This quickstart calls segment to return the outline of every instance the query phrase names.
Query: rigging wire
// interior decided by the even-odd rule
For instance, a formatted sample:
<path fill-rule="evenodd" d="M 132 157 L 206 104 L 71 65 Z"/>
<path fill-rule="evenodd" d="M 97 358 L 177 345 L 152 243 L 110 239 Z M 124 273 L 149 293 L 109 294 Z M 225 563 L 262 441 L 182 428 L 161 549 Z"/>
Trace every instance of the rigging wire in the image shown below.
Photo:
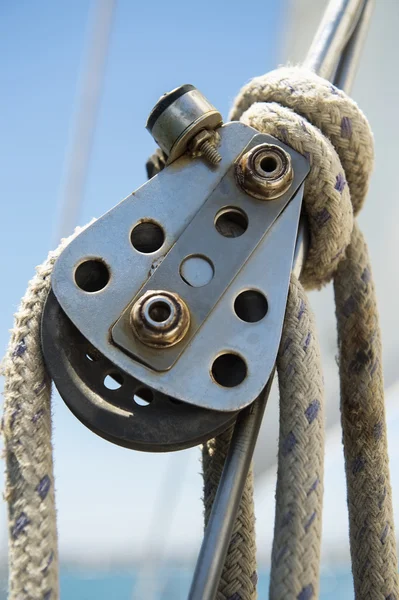
<path fill-rule="evenodd" d="M 70 141 L 65 160 L 63 182 L 61 189 L 60 211 L 55 233 L 55 244 L 59 243 L 60 238 L 70 235 L 77 223 L 84 196 L 90 159 L 92 151 L 95 130 L 97 125 L 98 113 L 103 87 L 106 62 L 109 50 L 113 19 L 116 6 L 116 0 L 93 0 L 89 37 L 77 94 L 77 106 L 71 129 Z"/>

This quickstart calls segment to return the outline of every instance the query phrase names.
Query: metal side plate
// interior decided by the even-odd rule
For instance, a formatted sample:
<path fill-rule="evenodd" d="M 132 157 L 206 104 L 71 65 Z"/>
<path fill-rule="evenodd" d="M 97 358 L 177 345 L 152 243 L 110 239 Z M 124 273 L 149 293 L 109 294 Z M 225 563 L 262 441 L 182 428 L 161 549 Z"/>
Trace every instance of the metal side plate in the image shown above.
<path fill-rule="evenodd" d="M 284 209 L 303 180 L 304 169 L 302 164 L 296 164 L 294 178 L 289 190 L 279 198 L 273 201 L 260 201 L 246 194 L 237 184 L 235 176 L 235 166 L 233 163 L 225 175 L 173 246 L 163 261 L 140 290 L 138 296 L 150 290 L 171 290 L 182 298 L 190 309 L 191 325 L 187 333 L 180 343 L 160 350 L 144 344 L 133 334 L 130 322 L 130 313 L 137 296 L 126 308 L 112 329 L 112 339 L 119 346 L 145 364 L 159 371 L 167 370 L 172 367 L 204 322 L 231 282 Z M 209 266 L 209 281 L 204 285 L 190 285 L 181 275 L 181 265 L 186 265 L 193 256 L 196 260 L 196 268 Z M 247 230 L 241 229 L 240 234 L 233 237 L 226 237 L 217 230 L 215 222 L 219 214 L 222 218 L 231 215 L 244 220 Z M 255 135 L 245 149 L 245 152 L 264 141 L 264 135 Z"/>
<path fill-rule="evenodd" d="M 251 403 L 265 386 L 274 363 L 281 334 L 302 198 L 302 186 L 292 199 L 292 194 L 301 184 L 308 172 L 308 162 L 294 151 L 273 139 L 239 123 L 231 123 L 221 128 L 221 162 L 217 169 L 211 169 L 200 160 L 192 160 L 182 157 L 81 233 L 64 251 L 56 263 L 52 280 L 53 291 L 63 311 L 90 343 L 119 368 L 149 386 L 163 393 L 188 403 L 207 408 L 225 411 L 237 410 Z M 224 252 L 220 247 L 213 259 L 216 274 L 226 264 L 227 276 L 216 280 L 217 293 L 207 295 L 206 287 L 187 289 L 203 299 L 201 319 L 194 319 L 196 326 L 187 340 L 168 363 L 158 362 L 156 370 L 131 357 L 134 351 L 118 347 L 112 339 L 111 331 L 143 286 L 148 286 L 149 277 L 156 278 L 158 271 L 167 274 L 166 265 L 184 242 L 184 249 L 171 264 L 178 264 L 182 256 L 207 252 L 207 235 L 212 236 L 214 212 L 222 206 L 240 206 L 245 202 L 259 206 L 249 215 L 247 232 L 239 238 L 217 240 L 226 243 Z M 232 164 L 256 136 L 256 143 L 277 143 L 292 155 L 296 177 L 289 196 L 269 203 L 255 200 L 238 190 L 231 204 L 229 190 L 225 198 L 216 193 L 216 203 L 212 208 L 213 193 L 228 173 Z M 100 258 L 108 267 L 111 277 L 103 290 L 90 293 L 80 290 L 75 281 L 75 272 L 79 265 L 91 258 Z M 146 220 L 155 221 L 164 230 L 164 241 L 159 250 L 148 254 L 136 251 L 131 244 L 131 233 L 136 224 Z M 237 295 L 246 290 L 255 290 L 266 297 L 268 308 L 266 316 L 256 323 L 246 322 L 236 315 L 234 305 Z M 242 363 L 237 366 L 233 361 L 228 369 L 233 372 L 244 368 L 245 374 L 242 381 L 219 385 L 212 374 L 213 362 L 222 355 L 238 357 Z M 204 229 L 202 242 L 200 235 L 188 234 L 191 226 L 202 215 L 211 220 L 211 229 Z M 174 292 L 173 282 L 180 281 L 174 276 L 163 275 L 162 286 Z M 244 251 L 234 249 L 234 242 L 240 240 Z M 275 207 L 259 213 L 268 204 Z M 197 242 L 190 249 L 190 240 Z M 262 227 L 268 233 L 262 237 Z"/>

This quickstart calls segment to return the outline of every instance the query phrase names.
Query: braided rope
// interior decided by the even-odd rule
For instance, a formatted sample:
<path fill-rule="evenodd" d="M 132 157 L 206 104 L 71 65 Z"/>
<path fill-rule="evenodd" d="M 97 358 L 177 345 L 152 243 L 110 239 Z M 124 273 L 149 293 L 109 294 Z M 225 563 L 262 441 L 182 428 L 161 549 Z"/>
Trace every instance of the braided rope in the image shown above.
<path fill-rule="evenodd" d="M 320 355 L 313 316 L 304 291 L 296 277 L 292 274 L 284 327 L 277 362 L 280 397 L 280 427 L 275 525 L 270 586 L 270 600 L 296 598 L 317 598 L 319 585 L 319 564 L 321 537 L 323 486 L 324 442 L 324 394 Z"/>
<path fill-rule="evenodd" d="M 363 600 L 392 600 L 399 598 L 398 567 L 394 527 L 387 444 L 380 336 L 375 294 L 367 248 L 361 233 L 356 225 L 345 258 L 339 266 L 334 283 L 340 349 L 341 407 L 349 509 L 351 551 L 356 597 Z"/>
<path fill-rule="evenodd" d="M 394 600 L 399 597 L 399 584 L 387 450 L 380 340 L 375 296 L 365 243 L 350 213 L 357 214 L 363 204 L 373 163 L 373 138 L 367 121 L 355 103 L 333 85 L 305 69 L 292 67 L 280 69 L 250 82 L 240 93 L 231 113 L 231 118 L 238 118 L 262 132 L 273 135 L 308 157 L 311 164 L 311 172 L 305 184 L 304 207 L 310 228 L 310 249 L 301 279 L 306 288 L 319 287 L 334 277 L 339 339 L 341 390 L 341 405 L 350 525 L 350 541 L 356 600 Z M 304 588 L 296 595 L 295 576 L 305 569 L 306 561 L 301 553 L 300 542 L 306 524 L 304 520 L 287 540 L 287 551 L 296 556 L 292 563 L 295 567 L 285 572 L 289 580 L 285 593 L 272 590 L 272 598 L 295 598 L 302 600 L 315 597 L 316 588 Z M 278 489 L 290 466 L 282 466 L 281 453 L 286 438 L 285 421 L 290 415 L 283 416 L 285 390 L 281 386 L 280 452 Z M 288 504 L 292 490 L 288 488 L 277 497 L 276 524 L 282 511 L 279 505 Z M 309 444 L 315 442 L 315 434 L 303 420 L 301 433 Z M 272 567 L 276 568 L 276 550 L 281 540 L 274 540 Z M 313 558 L 317 567 L 320 558 L 315 551 Z M 286 319 L 294 318 L 288 307 Z M 293 376 L 284 372 L 281 381 Z M 272 573 L 273 581 L 278 581 L 278 576 Z M 303 508 L 307 501 L 302 493 Z M 276 529 L 276 535 L 281 536 L 281 529 Z M 308 402 L 315 400 L 309 395 Z M 321 510 L 321 497 L 318 506 Z"/>
<path fill-rule="evenodd" d="M 54 252 L 50 252 L 46 261 L 36 269 L 36 274 L 29 284 L 15 318 L 15 322 L 3 368 L 5 377 L 4 400 L 4 413 L 2 423 L 6 454 L 6 484 L 5 495 L 9 511 L 9 600 L 57 600 L 59 596 L 57 535 L 51 433 L 51 381 L 47 375 L 41 350 L 40 331 L 42 310 L 50 288 L 50 277 L 55 261 L 67 244 L 82 230 L 78 229 L 71 237 L 64 240 Z"/>

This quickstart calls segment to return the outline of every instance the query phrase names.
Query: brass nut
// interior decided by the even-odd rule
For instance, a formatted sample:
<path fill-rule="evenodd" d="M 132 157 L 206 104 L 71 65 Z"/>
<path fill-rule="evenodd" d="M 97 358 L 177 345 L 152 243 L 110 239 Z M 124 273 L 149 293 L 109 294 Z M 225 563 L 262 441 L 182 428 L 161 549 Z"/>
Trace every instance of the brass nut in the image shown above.
<path fill-rule="evenodd" d="M 260 200 L 272 200 L 278 198 L 288 190 L 293 180 L 293 172 L 290 155 L 279 146 L 265 143 L 254 147 L 243 155 L 236 166 L 236 177 L 239 184 L 248 194 Z"/>
<path fill-rule="evenodd" d="M 154 347 L 165 347 L 174 345 L 181 341 L 188 331 L 190 324 L 190 313 L 188 307 L 178 294 L 167 291 L 156 291 L 150 290 L 145 293 L 137 300 L 132 308 L 130 315 L 130 322 L 134 333 L 144 344 Z"/>

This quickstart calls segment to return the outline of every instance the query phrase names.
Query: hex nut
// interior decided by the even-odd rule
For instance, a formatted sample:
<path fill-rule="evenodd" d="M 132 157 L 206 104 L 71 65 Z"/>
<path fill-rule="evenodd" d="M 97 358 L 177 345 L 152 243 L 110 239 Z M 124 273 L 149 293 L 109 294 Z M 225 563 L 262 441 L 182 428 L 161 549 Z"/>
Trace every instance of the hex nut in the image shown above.
<path fill-rule="evenodd" d="M 200 146 L 206 141 L 213 139 L 213 133 L 209 130 L 204 129 L 199 131 L 190 142 L 188 149 L 189 149 L 190 153 L 193 157 L 200 156 L 201 154 Z"/>
<path fill-rule="evenodd" d="M 201 156 L 202 152 L 201 147 L 205 141 L 209 141 L 212 144 L 216 146 L 220 143 L 220 136 L 218 132 L 204 129 L 194 136 L 189 145 L 189 149 L 190 153 L 193 157 Z"/>
<path fill-rule="evenodd" d="M 238 183 L 244 190 L 248 194 L 260 200 L 272 200 L 278 198 L 288 190 L 291 185 L 293 178 L 293 172 L 290 155 L 279 146 L 271 144 L 261 144 L 251 149 L 242 156 L 236 166 L 236 178 Z"/>
<path fill-rule="evenodd" d="M 150 290 L 145 293 L 136 301 L 131 310 L 130 317 L 130 321 L 134 334 L 146 345 L 160 348 L 174 345 L 181 341 L 188 331 L 190 324 L 190 313 L 188 307 L 178 294 L 167 291 Z"/>

